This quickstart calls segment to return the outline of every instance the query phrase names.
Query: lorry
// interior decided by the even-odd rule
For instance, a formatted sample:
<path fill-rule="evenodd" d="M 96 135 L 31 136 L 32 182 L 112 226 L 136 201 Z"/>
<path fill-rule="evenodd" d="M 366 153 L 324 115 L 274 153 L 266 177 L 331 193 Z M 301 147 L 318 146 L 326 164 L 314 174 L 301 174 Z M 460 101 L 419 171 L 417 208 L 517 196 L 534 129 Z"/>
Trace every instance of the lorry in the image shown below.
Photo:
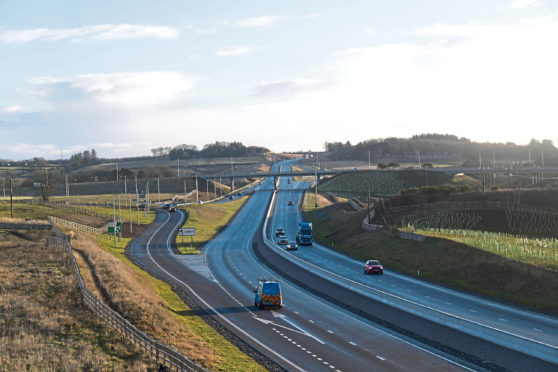
<path fill-rule="evenodd" d="M 312 224 L 310 223 L 301 222 L 300 224 L 299 222 L 299 230 L 296 237 L 296 242 L 297 240 L 298 245 L 312 245 L 313 241 L 312 230 Z"/>

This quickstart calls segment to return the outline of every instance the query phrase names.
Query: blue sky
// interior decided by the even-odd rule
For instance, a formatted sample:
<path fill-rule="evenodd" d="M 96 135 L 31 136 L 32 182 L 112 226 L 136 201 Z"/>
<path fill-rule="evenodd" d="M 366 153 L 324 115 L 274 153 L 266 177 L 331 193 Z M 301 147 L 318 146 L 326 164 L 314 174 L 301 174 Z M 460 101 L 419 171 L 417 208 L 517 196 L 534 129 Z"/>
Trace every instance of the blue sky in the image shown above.
<path fill-rule="evenodd" d="M 433 132 L 454 134 L 480 141 L 528 143 L 531 138 L 558 140 L 558 0 L 413 0 L 374 1 L 370 0 L 244 1 L 0 1 L 0 158 L 14 160 L 38 156 L 52 159 L 94 147 L 101 157 L 148 155 L 151 148 L 185 143 L 200 146 L 215 141 L 240 141 L 248 145 L 261 145 L 276 151 L 321 150 L 325 141 L 359 142 L 368 139 Z"/>

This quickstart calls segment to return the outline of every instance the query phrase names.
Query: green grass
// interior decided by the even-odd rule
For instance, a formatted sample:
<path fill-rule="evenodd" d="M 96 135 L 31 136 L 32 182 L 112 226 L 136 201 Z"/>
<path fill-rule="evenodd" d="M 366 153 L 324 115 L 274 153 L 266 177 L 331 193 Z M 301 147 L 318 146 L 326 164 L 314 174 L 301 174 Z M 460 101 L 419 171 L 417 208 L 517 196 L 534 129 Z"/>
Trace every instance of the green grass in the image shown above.
<path fill-rule="evenodd" d="M 181 254 L 200 254 L 203 246 L 221 231 L 225 227 L 247 200 L 247 196 L 230 202 L 218 204 L 206 204 L 190 206 L 183 208 L 188 212 L 189 216 L 183 227 L 196 229 L 196 234 L 194 237 L 194 242 L 191 247 L 190 237 L 184 236 L 184 243 L 182 243 L 182 237 L 177 236 L 176 241 L 177 248 Z"/>
<path fill-rule="evenodd" d="M 93 204 L 98 203 L 96 204 L 108 202 L 112 203 L 115 196 L 114 194 L 101 194 L 97 195 L 88 195 L 70 196 L 70 204 L 86 204 L 91 202 Z M 125 203 L 124 198 L 133 200 L 136 198 L 136 194 L 121 194 L 121 201 L 123 205 Z M 52 196 L 48 199 L 51 201 L 55 201 L 59 202 L 66 201 L 66 196 Z M 160 197 L 161 201 L 169 200 L 175 195 L 169 193 L 165 194 L 161 193 Z M 157 193 L 151 193 L 150 198 L 151 202 L 158 202 L 159 196 Z M 118 201 L 118 197 L 116 197 L 116 201 Z"/>
<path fill-rule="evenodd" d="M 426 230 L 415 230 L 415 232 L 424 235 L 453 241 L 460 243 L 515 260 L 548 269 L 558 271 L 558 242 L 554 239 L 537 239 L 498 233 L 467 230 L 435 229 L 428 229 Z"/>
<path fill-rule="evenodd" d="M 297 182 L 313 182 L 315 181 L 315 177 L 311 176 L 294 176 L 293 179 Z M 294 165 L 293 166 L 292 164 L 291 169 L 293 172 L 306 172 L 308 171 L 304 169 Z"/>
<path fill-rule="evenodd" d="M 92 213 L 107 217 L 110 219 L 112 219 L 116 213 L 116 219 L 119 220 L 119 212 L 117 207 L 115 211 L 112 207 L 92 206 L 79 206 L 85 209 Z M 145 211 L 139 209 L 139 220 L 142 225 L 150 223 L 154 221 L 156 214 L 152 209 L 146 216 Z M 123 222 L 129 222 L 130 214 L 129 209 L 122 206 L 121 209 L 121 214 Z M 132 222 L 137 223 L 138 213 L 137 208 L 132 207 Z"/>
<path fill-rule="evenodd" d="M 196 316 L 191 316 L 191 310 L 172 289 L 169 285 L 164 282 L 154 278 L 148 273 L 144 271 L 131 262 L 125 255 L 125 247 L 131 239 L 127 239 L 123 238 L 121 242 L 114 243 L 106 238 L 99 238 L 98 243 L 106 250 L 122 261 L 146 278 L 154 290 L 164 301 L 168 307 L 168 311 L 214 350 L 219 357 L 219 361 L 215 366 L 215 370 L 222 371 L 262 371 L 266 370 L 239 350 L 216 331 L 208 325 L 200 318 Z"/>
<path fill-rule="evenodd" d="M 446 236 L 442 237 L 429 237 L 423 242 L 400 239 L 396 231 L 389 230 L 372 232 L 362 230 L 360 226 L 366 212 L 354 212 L 348 205 L 337 204 L 330 207 L 305 212 L 305 220 L 313 223 L 314 237 L 320 243 L 360 260 L 379 259 L 387 270 L 396 270 L 417 278 L 420 269 L 420 277 L 444 285 L 544 311 L 558 314 L 558 297 L 549 295 L 558 292 L 558 272 L 556 268 L 550 269 L 546 262 L 539 267 L 534 261 L 518 261 L 515 253 L 512 259 L 483 248 L 478 248 L 472 243 L 455 241 Z"/>

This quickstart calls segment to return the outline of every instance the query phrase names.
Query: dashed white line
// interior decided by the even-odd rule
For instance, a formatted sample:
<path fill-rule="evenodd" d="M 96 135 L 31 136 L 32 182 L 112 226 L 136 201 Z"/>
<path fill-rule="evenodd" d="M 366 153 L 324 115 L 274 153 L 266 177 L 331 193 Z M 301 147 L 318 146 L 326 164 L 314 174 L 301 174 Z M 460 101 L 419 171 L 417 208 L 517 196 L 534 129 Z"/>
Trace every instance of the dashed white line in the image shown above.
<path fill-rule="evenodd" d="M 314 324 L 314 321 L 313 320 L 309 320 L 310 323 Z"/>
<path fill-rule="evenodd" d="M 354 346 L 357 346 L 357 344 L 351 341 L 348 343 Z"/>
<path fill-rule="evenodd" d="M 327 330 L 328 333 L 333 334 L 334 332 L 330 330 Z"/>
<path fill-rule="evenodd" d="M 503 318 L 500 318 L 498 319 L 504 322 L 507 322 L 507 320 Z"/>
<path fill-rule="evenodd" d="M 538 332 L 541 332 L 542 334 L 543 331 L 539 329 L 535 328 L 532 329 Z"/>
<path fill-rule="evenodd" d="M 474 313 L 478 313 L 479 312 L 473 309 L 469 309 L 470 312 Z"/>
<path fill-rule="evenodd" d="M 381 356 L 376 356 L 377 359 L 384 361 L 386 359 Z"/>

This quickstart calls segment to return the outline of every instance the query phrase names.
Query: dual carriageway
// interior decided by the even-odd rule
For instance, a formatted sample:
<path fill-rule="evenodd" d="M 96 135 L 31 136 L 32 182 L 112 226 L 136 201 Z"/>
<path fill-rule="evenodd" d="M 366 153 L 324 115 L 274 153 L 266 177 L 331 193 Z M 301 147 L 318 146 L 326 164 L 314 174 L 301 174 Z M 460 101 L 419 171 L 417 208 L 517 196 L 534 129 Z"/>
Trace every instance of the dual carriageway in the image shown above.
<path fill-rule="evenodd" d="M 552 317 L 523 310 L 414 279 L 386 270 L 383 276 L 367 276 L 362 273 L 362 263 L 315 243 L 311 247 L 304 246 L 295 252 L 287 252 L 275 244 L 274 232 L 277 226 L 285 228 L 288 240 L 294 240 L 301 216 L 297 206 L 309 183 L 288 181 L 286 177 L 278 177 L 278 192 L 274 191 L 273 177 L 256 186 L 253 194 L 226 229 L 204 247 L 202 256 L 177 255 L 172 246 L 177 229 L 181 227 L 186 217 L 183 211 L 160 213 L 154 223 L 132 243 L 128 253 L 133 261 L 155 275 L 174 285 L 207 317 L 229 334 L 267 368 L 274 370 L 306 371 L 435 370 L 556 370 L 558 362 L 558 320 Z M 284 307 L 279 310 L 260 310 L 253 306 L 254 290 L 258 276 L 278 278 L 281 282 Z M 290 171 L 291 161 L 275 165 L 271 172 Z M 288 205 L 289 200 L 295 201 L 293 206 Z"/>

